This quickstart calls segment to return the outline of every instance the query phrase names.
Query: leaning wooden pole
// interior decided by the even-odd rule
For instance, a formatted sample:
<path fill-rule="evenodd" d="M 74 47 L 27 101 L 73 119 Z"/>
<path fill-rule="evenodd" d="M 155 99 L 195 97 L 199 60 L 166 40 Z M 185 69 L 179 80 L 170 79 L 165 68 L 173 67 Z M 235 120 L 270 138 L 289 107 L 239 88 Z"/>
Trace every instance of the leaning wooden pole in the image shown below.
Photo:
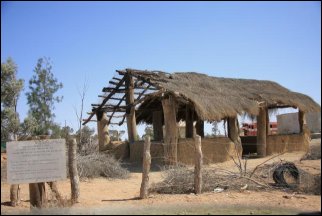
<path fill-rule="evenodd" d="M 149 174 L 151 163 L 150 147 L 151 143 L 150 140 L 150 136 L 146 136 L 145 139 L 144 147 L 143 160 L 143 164 L 142 181 L 140 191 L 140 198 L 143 199 L 148 198 L 149 182 Z"/>
<path fill-rule="evenodd" d="M 195 193 L 197 194 L 201 194 L 202 188 L 202 171 L 203 157 L 201 147 L 201 136 L 197 135 L 195 137 L 195 164 L 194 177 Z"/>
<path fill-rule="evenodd" d="M 73 138 L 68 140 L 69 150 L 69 158 L 68 156 L 69 163 L 69 171 L 71 186 L 71 199 L 72 203 L 76 203 L 79 202 L 80 191 L 79 186 L 79 179 L 77 167 L 76 154 L 77 143 L 75 138 Z"/>

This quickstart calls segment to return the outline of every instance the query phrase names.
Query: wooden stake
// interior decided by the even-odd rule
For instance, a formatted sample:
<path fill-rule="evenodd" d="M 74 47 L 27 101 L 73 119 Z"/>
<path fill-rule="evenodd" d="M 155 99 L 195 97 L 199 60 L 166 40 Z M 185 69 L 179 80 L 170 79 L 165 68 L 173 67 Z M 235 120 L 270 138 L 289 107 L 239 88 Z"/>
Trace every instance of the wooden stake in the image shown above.
<path fill-rule="evenodd" d="M 127 113 L 127 120 L 128 136 L 130 144 L 134 142 L 137 138 L 136 118 L 135 115 L 135 106 L 132 106 L 130 110 L 130 113 Z M 126 93 L 126 105 L 129 105 L 134 103 L 134 81 L 132 76 L 129 75 L 131 74 L 127 74 L 125 75 Z"/>
<path fill-rule="evenodd" d="M 69 150 L 69 158 L 68 156 L 69 164 L 69 171 L 71 186 L 71 199 L 72 203 L 76 203 L 79 202 L 80 191 L 79 186 L 79 179 L 77 167 L 76 154 L 77 143 L 75 138 L 68 140 Z"/>
<path fill-rule="evenodd" d="M 195 137 L 195 164 L 194 177 L 195 193 L 197 194 L 201 194 L 202 188 L 202 170 L 203 158 L 201 146 L 201 136 L 197 135 Z"/>
<path fill-rule="evenodd" d="M 145 139 L 143 157 L 143 164 L 142 181 L 140 191 L 140 198 L 143 199 L 148 198 L 149 182 L 149 174 L 151 163 L 150 147 L 151 143 L 150 140 L 150 136 L 146 136 Z"/>

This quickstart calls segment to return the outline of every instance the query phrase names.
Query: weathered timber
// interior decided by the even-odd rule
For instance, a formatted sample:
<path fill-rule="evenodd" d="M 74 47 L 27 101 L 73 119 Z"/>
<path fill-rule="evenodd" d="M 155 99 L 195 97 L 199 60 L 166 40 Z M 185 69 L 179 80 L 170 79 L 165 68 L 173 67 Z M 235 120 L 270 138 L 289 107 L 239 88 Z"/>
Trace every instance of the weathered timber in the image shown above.
<path fill-rule="evenodd" d="M 111 92 L 106 98 L 104 98 L 101 104 L 97 109 L 98 110 L 100 110 L 105 104 L 109 99 L 110 98 L 117 92 L 115 91 Z M 120 81 L 116 87 L 117 88 L 119 88 L 125 81 L 125 77 L 123 77 Z M 83 124 L 84 126 L 89 120 L 90 122 L 91 118 L 95 115 L 94 111 Z"/>
<path fill-rule="evenodd" d="M 267 156 L 266 155 L 266 147 L 267 129 L 266 131 L 267 123 L 267 118 L 266 120 L 267 114 L 266 116 L 267 108 L 265 107 L 260 107 L 259 110 L 259 114 L 257 117 L 257 152 L 258 156 L 263 157 Z"/>
<path fill-rule="evenodd" d="M 105 112 L 99 111 L 97 113 L 97 127 L 98 131 L 99 147 L 99 151 L 103 151 L 106 150 L 106 146 L 110 143 L 109 128 L 108 120 Z"/>
<path fill-rule="evenodd" d="M 230 117 L 227 119 L 228 127 L 228 135 L 229 137 L 235 145 L 236 153 L 237 154 L 236 156 L 240 158 L 242 157 L 242 146 L 240 136 L 239 137 L 240 132 L 239 125 L 237 117 Z"/>
<path fill-rule="evenodd" d="M 150 137 L 151 136 L 146 136 L 145 139 L 144 145 L 143 160 L 143 164 L 142 179 L 140 191 L 140 198 L 143 199 L 148 198 L 149 182 L 149 174 L 151 163 L 150 144 L 151 146 Z"/>
<path fill-rule="evenodd" d="M 128 106 L 130 105 L 131 106 L 130 111 L 126 116 L 127 120 L 128 136 L 129 142 L 130 144 L 134 142 L 136 140 L 137 136 L 136 120 L 135 113 L 135 106 L 132 106 L 134 102 L 135 98 L 134 97 L 134 81 L 132 77 L 128 74 L 127 74 L 123 76 L 125 77 L 126 90 L 126 105 Z"/>
<path fill-rule="evenodd" d="M 177 148 L 178 136 L 177 132 L 176 111 L 176 102 L 173 96 L 169 95 L 168 99 L 167 97 L 162 99 L 162 104 L 164 116 L 165 131 L 164 142 L 164 153 L 165 161 L 166 165 L 177 165 Z"/>
<path fill-rule="evenodd" d="M 163 116 L 162 111 L 154 111 L 153 114 L 153 132 L 154 140 L 157 141 L 161 141 L 163 139 L 163 135 L 162 120 Z"/>
<path fill-rule="evenodd" d="M 195 137 L 195 160 L 194 179 L 194 185 L 195 193 L 197 194 L 201 194 L 202 188 L 202 170 L 203 158 L 201 146 L 201 136 L 197 135 Z"/>
<path fill-rule="evenodd" d="M 298 114 L 298 118 L 299 122 L 300 133 L 303 133 L 304 130 L 303 129 L 305 124 L 307 124 L 306 121 L 306 113 L 300 110 L 299 110 Z"/>
<path fill-rule="evenodd" d="M 204 137 L 204 121 L 200 119 L 198 119 L 195 126 L 196 128 L 196 134 L 202 136 L 200 137 Z"/>
<path fill-rule="evenodd" d="M 41 183 L 30 183 L 29 186 L 30 205 L 32 207 L 42 208 L 46 206 L 47 200 L 46 196 L 45 183 L 43 182 Z"/>
<path fill-rule="evenodd" d="M 71 199 L 72 203 L 76 203 L 79 202 L 80 190 L 79 183 L 80 185 L 79 178 L 77 167 L 76 153 L 77 147 L 76 139 L 72 138 L 68 140 L 69 152 L 68 150 L 69 156 L 68 158 L 69 162 L 69 172 L 71 187 Z"/>
<path fill-rule="evenodd" d="M 192 106 L 187 105 L 186 108 L 186 119 L 185 117 L 186 125 L 186 129 L 185 134 L 186 132 L 186 138 L 192 138 L 193 136 L 193 126 L 194 128 L 193 121 L 194 121 L 193 116 L 193 111 L 191 107 Z"/>

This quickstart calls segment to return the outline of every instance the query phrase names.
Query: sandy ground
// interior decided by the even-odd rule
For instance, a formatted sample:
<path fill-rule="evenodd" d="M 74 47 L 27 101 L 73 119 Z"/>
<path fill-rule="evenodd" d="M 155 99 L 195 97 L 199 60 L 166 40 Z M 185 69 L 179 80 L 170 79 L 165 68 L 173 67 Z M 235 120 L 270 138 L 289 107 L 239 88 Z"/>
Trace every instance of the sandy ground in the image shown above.
<path fill-rule="evenodd" d="M 142 175 L 140 172 L 131 172 L 130 178 L 125 180 L 110 180 L 102 178 L 98 178 L 87 181 L 80 182 L 80 202 L 75 205 L 72 208 L 49 210 L 44 211 L 55 211 L 49 213 L 68 214 L 292 214 L 303 212 L 321 211 L 321 196 L 314 195 L 296 194 L 280 191 L 262 192 L 248 191 L 238 192 L 204 193 L 200 195 L 189 194 L 179 195 L 171 195 L 151 194 L 149 199 L 141 200 L 138 199 Z M 1 182 L 1 214 L 12 214 L 21 213 L 25 214 L 29 212 L 29 195 L 28 184 L 21 184 L 21 197 L 22 201 L 19 207 L 12 207 L 8 205 L 10 200 L 9 196 L 10 188 L 9 184 Z M 321 173 L 321 160 L 316 160 L 298 161 L 303 156 L 304 152 L 294 152 L 282 155 L 268 162 L 271 163 L 282 160 L 293 161 L 302 168 L 314 173 Z M 57 182 L 59 190 L 65 198 L 70 198 L 70 183 L 67 179 L 66 181 Z M 161 172 L 157 171 L 150 172 L 150 182 L 155 183 L 162 180 Z M 252 169 L 258 164 L 266 160 L 271 157 L 257 159 L 252 159 L 248 161 L 248 169 Z M 234 165 L 232 161 L 210 165 L 216 167 L 234 169 Z M 34 213 L 43 213 L 45 212 L 31 212 Z"/>

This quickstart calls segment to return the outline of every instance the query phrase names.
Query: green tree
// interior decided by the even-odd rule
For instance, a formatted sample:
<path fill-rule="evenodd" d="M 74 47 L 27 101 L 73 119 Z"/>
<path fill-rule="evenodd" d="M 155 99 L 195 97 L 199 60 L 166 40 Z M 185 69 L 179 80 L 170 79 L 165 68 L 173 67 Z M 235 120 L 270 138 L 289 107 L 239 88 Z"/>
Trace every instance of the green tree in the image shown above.
<path fill-rule="evenodd" d="M 72 128 L 68 126 L 64 126 L 61 130 L 61 137 L 67 139 L 69 135 L 71 135 L 73 132 L 73 128 Z"/>
<path fill-rule="evenodd" d="M 19 116 L 17 112 L 17 104 L 20 93 L 23 88 L 23 79 L 17 79 L 17 66 L 11 58 L 8 58 L 6 62 L 1 63 L 1 140 L 6 140 L 10 139 L 11 134 L 13 137 L 13 139 L 17 139 L 17 135 L 19 128 Z"/>
<path fill-rule="evenodd" d="M 28 115 L 20 125 L 20 129 L 19 134 L 20 137 L 25 137 L 32 136 L 34 132 L 35 131 L 36 131 L 38 127 L 37 121 L 33 116 L 29 115 Z"/>
<path fill-rule="evenodd" d="M 30 91 L 26 93 L 29 106 L 30 106 L 29 112 L 31 116 L 35 118 L 39 126 L 36 130 L 34 134 L 37 135 L 48 134 L 50 129 L 54 129 L 55 126 L 52 119 L 56 116 L 53 112 L 55 102 L 61 102 L 63 96 L 55 96 L 56 92 L 64 86 L 59 82 L 54 76 L 52 72 L 52 67 L 49 59 L 45 58 L 40 58 L 37 63 L 33 73 L 35 73 L 29 81 L 29 89 Z"/>

